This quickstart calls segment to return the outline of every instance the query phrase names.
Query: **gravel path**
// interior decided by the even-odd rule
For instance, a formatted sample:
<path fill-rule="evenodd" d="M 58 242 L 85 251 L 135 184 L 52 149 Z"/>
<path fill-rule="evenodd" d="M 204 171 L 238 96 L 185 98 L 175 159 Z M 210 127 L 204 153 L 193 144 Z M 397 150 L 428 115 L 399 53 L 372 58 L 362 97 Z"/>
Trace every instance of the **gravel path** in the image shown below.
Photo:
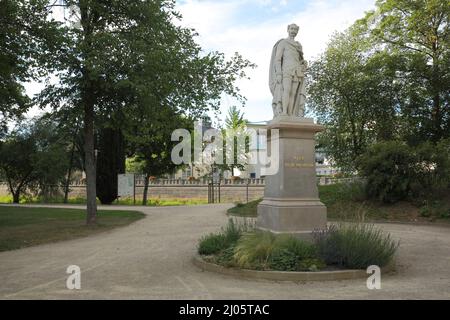
<path fill-rule="evenodd" d="M 231 205 L 203 205 L 184 207 L 150 207 L 137 209 L 147 214 L 146 218 L 125 227 L 85 238 L 0 253 L 0 299 L 183 299 L 424 299 L 450 299 L 450 228 L 435 226 L 417 226 L 398 224 L 378 224 L 384 229 L 390 232 L 395 239 L 401 239 L 401 244 L 397 258 L 397 273 L 382 276 L 382 290 L 367 290 L 365 279 L 341 281 L 297 283 L 244 280 L 198 270 L 190 261 L 195 252 L 197 241 L 201 235 L 220 229 L 228 221 L 224 211 Z M 66 290 L 66 268 L 70 265 L 78 265 L 81 269 L 81 290 Z M 136 208 L 120 206 L 114 209 L 136 210 Z"/>

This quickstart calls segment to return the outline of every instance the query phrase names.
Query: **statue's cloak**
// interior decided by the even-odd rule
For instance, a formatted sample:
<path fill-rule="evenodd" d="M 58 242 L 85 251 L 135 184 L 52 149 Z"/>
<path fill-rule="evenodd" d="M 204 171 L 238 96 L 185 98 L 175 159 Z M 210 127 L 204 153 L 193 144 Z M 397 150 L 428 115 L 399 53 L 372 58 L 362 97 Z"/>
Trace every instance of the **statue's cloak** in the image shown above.
<path fill-rule="evenodd" d="M 275 117 L 282 112 L 281 108 L 283 92 L 283 87 L 282 83 L 278 84 L 277 81 L 275 60 L 278 47 L 281 41 L 286 39 L 281 39 L 276 42 L 272 50 L 271 59 L 269 69 L 269 84 L 270 90 L 273 96 L 272 105 Z M 305 96 L 305 78 L 303 78 L 303 82 L 302 80 L 298 89 L 297 87 L 294 108 L 292 111 L 294 116 L 298 116 L 303 117 L 304 112 Z M 293 43 L 288 42 L 289 46 Z M 284 61 L 281 61 L 282 66 Z M 302 53 L 300 50 L 299 52 L 301 55 Z"/>
<path fill-rule="evenodd" d="M 282 110 L 277 110 L 277 106 L 281 106 L 282 98 L 282 93 L 283 91 L 282 84 L 277 84 L 276 70 L 275 65 L 275 59 L 277 51 L 277 50 L 279 43 L 284 39 L 279 39 L 281 40 L 277 41 L 272 50 L 272 52 L 269 70 L 269 84 L 270 90 L 273 96 L 272 105 L 274 113 L 275 116 L 279 114 Z"/>

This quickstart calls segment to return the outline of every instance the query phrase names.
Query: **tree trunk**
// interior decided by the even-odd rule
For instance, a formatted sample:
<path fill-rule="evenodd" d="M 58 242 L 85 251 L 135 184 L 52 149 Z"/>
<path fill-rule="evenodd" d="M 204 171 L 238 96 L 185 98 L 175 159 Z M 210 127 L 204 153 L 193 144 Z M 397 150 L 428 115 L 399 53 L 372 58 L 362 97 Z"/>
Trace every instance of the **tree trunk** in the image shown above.
<path fill-rule="evenodd" d="M 18 189 L 17 191 L 13 193 L 13 203 L 15 204 L 19 204 L 20 200 L 20 192 Z"/>
<path fill-rule="evenodd" d="M 148 196 L 149 182 L 150 174 L 146 174 L 145 178 L 143 194 L 143 198 L 142 205 L 146 206 L 147 204 Z"/>
<path fill-rule="evenodd" d="M 89 225 L 96 223 L 97 206 L 96 201 L 96 166 L 95 162 L 94 141 L 94 108 L 92 103 L 86 103 L 84 107 L 84 140 L 86 183 L 87 205 L 87 218 L 86 223 Z"/>
<path fill-rule="evenodd" d="M 64 203 L 67 204 L 68 202 L 68 198 L 70 183 L 70 179 L 72 172 L 73 163 L 74 159 L 75 147 L 75 136 L 74 139 L 71 150 L 70 161 L 67 176 L 66 182 L 64 188 Z"/>

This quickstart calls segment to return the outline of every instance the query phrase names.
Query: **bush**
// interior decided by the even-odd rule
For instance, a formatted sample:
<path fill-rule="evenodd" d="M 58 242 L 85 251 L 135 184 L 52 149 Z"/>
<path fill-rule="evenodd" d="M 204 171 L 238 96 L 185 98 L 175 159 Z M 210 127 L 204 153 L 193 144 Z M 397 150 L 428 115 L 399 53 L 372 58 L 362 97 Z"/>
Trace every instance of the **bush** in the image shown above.
<path fill-rule="evenodd" d="M 274 245 L 276 239 L 274 234 L 270 232 L 256 231 L 255 232 L 243 234 L 239 240 L 234 251 L 234 259 L 237 265 L 242 268 L 266 268 L 268 264 Z"/>
<path fill-rule="evenodd" d="M 274 270 L 285 271 L 297 271 L 299 262 L 298 258 L 296 254 L 286 249 L 282 249 L 275 251 L 272 255 L 270 262 L 269 267 Z"/>
<path fill-rule="evenodd" d="M 234 246 L 244 232 L 247 232 L 253 229 L 253 225 L 249 224 L 246 220 L 241 224 L 237 224 L 233 219 L 229 219 L 228 223 L 225 229 L 222 228 L 221 232 L 214 234 L 210 234 L 200 239 L 198 249 L 198 253 L 202 255 L 209 255 L 216 254 L 232 246 Z"/>
<path fill-rule="evenodd" d="M 275 235 L 269 232 L 256 231 L 252 233 L 244 234 L 237 244 L 235 250 L 234 258 L 236 265 L 243 268 L 266 269 L 270 269 L 284 271 L 293 271 L 310 268 L 300 263 L 305 260 L 317 258 L 317 251 L 314 245 L 310 243 L 304 242 L 292 236 L 286 235 Z M 317 268 L 321 267 L 324 263 L 317 263 Z"/>
<path fill-rule="evenodd" d="M 411 148 L 402 142 L 396 141 L 389 141 L 376 144 L 369 148 L 365 154 L 359 158 L 359 165 L 362 175 L 367 178 L 367 185 L 366 190 L 369 198 L 375 198 L 381 201 L 390 203 L 405 199 L 409 194 L 414 177 L 414 168 L 415 158 Z"/>
<path fill-rule="evenodd" d="M 216 263 L 223 266 L 228 267 L 233 267 L 235 266 L 234 257 L 234 252 L 235 248 L 236 247 L 232 246 L 225 249 L 218 254 L 216 258 Z"/>
<path fill-rule="evenodd" d="M 364 269 L 371 265 L 377 265 L 380 267 L 387 265 L 392 259 L 399 245 L 399 243 L 391 239 L 389 235 L 371 225 L 361 224 L 333 226 L 326 231 L 315 233 L 315 239 L 320 255 L 327 264 L 354 269 Z"/>
<path fill-rule="evenodd" d="M 205 236 L 200 240 L 198 250 L 199 254 L 204 255 L 210 255 L 218 253 L 227 247 L 227 240 L 224 234 L 210 234 L 206 236 Z"/>
<path fill-rule="evenodd" d="M 450 208 L 446 203 L 439 201 L 431 201 L 429 200 L 424 202 L 424 205 L 420 208 L 419 212 L 422 217 L 432 218 L 441 218 L 445 219 L 450 217 Z"/>
<path fill-rule="evenodd" d="M 378 143 L 370 147 L 358 160 L 358 165 L 360 169 L 360 174 L 367 178 L 367 182 L 366 192 L 369 198 L 374 198 L 384 202 L 391 203 L 408 198 L 417 199 L 417 198 L 424 199 L 440 197 L 445 194 L 450 186 L 450 140 L 442 140 L 435 144 L 428 142 L 412 147 L 400 141 L 391 141 Z"/>
<path fill-rule="evenodd" d="M 300 260 L 317 257 L 317 251 L 315 246 L 311 243 L 306 242 L 298 239 L 292 236 L 286 235 L 281 235 L 276 237 L 274 247 L 275 252 L 279 250 L 285 250 L 292 253 L 296 256 L 298 260 Z"/>
<path fill-rule="evenodd" d="M 302 260 L 298 263 L 297 269 L 299 271 L 318 271 L 326 267 L 326 265 L 324 261 L 318 258 L 310 258 Z"/>

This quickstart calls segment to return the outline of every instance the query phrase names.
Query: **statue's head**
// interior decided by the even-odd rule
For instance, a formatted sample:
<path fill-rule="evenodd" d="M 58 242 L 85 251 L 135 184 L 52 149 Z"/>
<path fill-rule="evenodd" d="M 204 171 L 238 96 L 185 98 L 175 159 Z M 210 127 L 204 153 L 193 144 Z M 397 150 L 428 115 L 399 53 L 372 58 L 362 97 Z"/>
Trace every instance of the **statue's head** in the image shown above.
<path fill-rule="evenodd" d="M 288 25 L 287 29 L 289 36 L 296 37 L 299 31 L 299 26 L 295 24 L 292 24 Z"/>

